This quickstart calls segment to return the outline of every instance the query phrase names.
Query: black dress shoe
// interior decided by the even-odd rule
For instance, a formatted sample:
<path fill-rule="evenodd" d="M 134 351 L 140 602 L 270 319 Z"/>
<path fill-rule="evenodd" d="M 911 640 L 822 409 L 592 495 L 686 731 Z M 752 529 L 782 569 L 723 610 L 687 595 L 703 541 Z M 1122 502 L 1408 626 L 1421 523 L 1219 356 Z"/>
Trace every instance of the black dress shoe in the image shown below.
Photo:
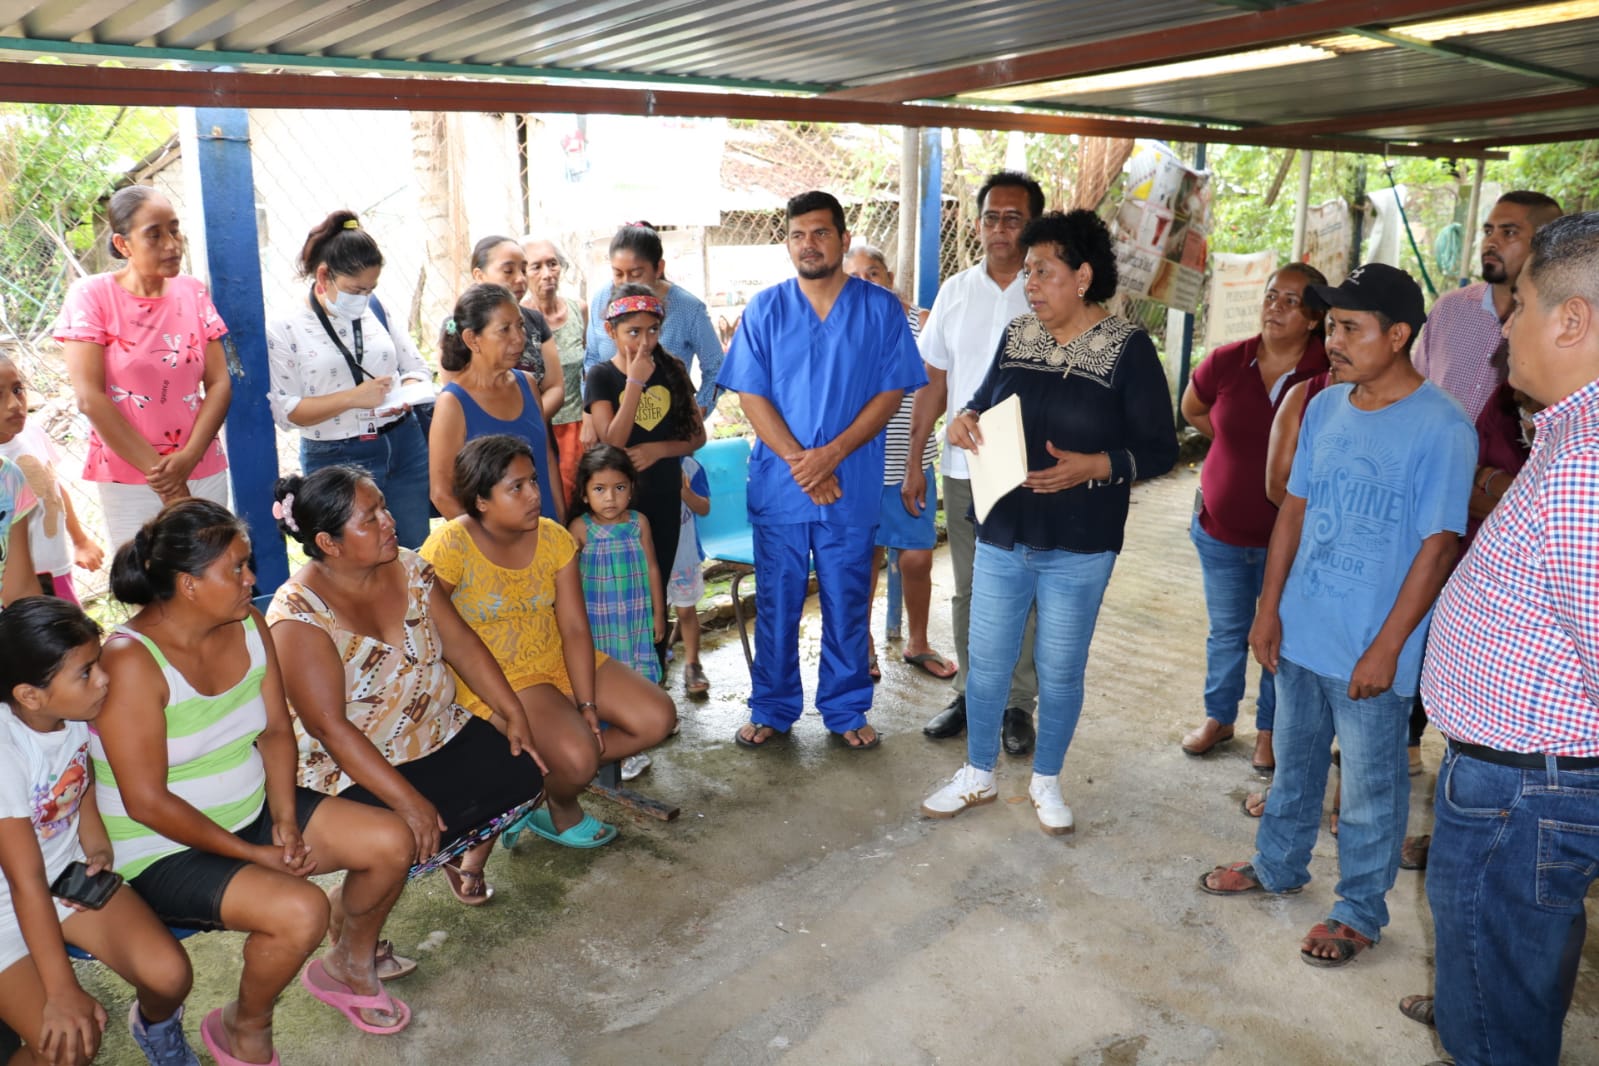
<path fill-rule="evenodd" d="M 924 726 L 923 734 L 933 739 L 946 739 L 958 736 L 966 729 L 967 721 L 966 703 L 964 694 L 957 694 L 947 706 Z"/>
<path fill-rule="evenodd" d="M 1023 756 L 1033 751 L 1036 737 L 1032 716 L 1028 711 L 1015 707 L 1005 709 L 1002 733 L 1003 745 L 1007 753 L 1014 756 Z"/>

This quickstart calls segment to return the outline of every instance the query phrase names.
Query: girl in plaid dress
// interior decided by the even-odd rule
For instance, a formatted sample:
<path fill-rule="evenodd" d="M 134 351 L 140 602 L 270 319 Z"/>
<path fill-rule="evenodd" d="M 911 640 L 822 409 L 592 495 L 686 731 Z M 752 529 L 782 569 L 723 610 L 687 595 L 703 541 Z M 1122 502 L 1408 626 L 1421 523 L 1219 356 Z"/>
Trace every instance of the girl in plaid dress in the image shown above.
<path fill-rule="evenodd" d="M 604 443 L 589 447 L 579 464 L 570 532 L 579 544 L 582 575 L 594 647 L 617 659 L 658 684 L 662 675 L 653 644 L 665 634 L 665 602 L 661 573 L 653 547 L 649 519 L 630 507 L 637 481 L 637 472 L 626 451 Z"/>

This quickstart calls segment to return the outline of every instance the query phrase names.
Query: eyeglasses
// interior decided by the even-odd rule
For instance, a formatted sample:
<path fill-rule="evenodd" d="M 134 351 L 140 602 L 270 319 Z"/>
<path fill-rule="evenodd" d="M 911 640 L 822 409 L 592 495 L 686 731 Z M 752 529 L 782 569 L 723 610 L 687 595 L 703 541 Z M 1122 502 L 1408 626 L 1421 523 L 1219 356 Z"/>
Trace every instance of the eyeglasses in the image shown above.
<path fill-rule="evenodd" d="M 1275 290 L 1268 290 L 1264 297 L 1264 306 L 1274 306 L 1279 305 L 1288 310 L 1298 309 L 1304 301 L 1297 295 L 1280 293 Z"/>
<path fill-rule="evenodd" d="M 979 217 L 980 224 L 987 229 L 996 229 L 1017 230 L 1023 227 L 1027 219 L 1020 212 L 998 212 L 988 211 L 982 213 Z"/>

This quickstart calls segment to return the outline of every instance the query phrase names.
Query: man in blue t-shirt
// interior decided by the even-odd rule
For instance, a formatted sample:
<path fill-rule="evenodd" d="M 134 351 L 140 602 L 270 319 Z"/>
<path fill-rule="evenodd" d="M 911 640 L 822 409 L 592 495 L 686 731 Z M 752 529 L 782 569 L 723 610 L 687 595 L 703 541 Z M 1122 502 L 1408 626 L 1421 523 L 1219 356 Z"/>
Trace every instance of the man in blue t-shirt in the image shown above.
<path fill-rule="evenodd" d="M 1425 318 L 1422 292 L 1406 273 L 1382 264 L 1368 264 L 1353 271 L 1340 286 L 1307 286 L 1306 305 L 1326 310 L 1327 356 L 1339 383 L 1315 396 L 1304 416 L 1286 495 L 1272 532 L 1263 589 L 1249 640 L 1256 658 L 1276 675 L 1278 706 L 1273 742 L 1277 768 L 1251 861 L 1214 868 L 1200 883 L 1213 894 L 1298 892 L 1308 879 L 1335 735 L 1341 750 L 1340 878 L 1329 918 L 1313 927 L 1301 943 L 1303 961 L 1316 966 L 1340 966 L 1377 941 L 1389 918 L 1384 898 L 1395 879 L 1408 806 L 1407 728 L 1432 606 L 1452 566 L 1465 525 L 1477 449 L 1475 430 L 1456 402 L 1421 375 L 1410 362 L 1410 347 Z"/>
<path fill-rule="evenodd" d="M 813 559 L 822 612 L 822 644 L 815 703 L 828 729 L 855 750 L 876 747 L 879 737 L 865 719 L 872 702 L 867 615 L 870 568 L 884 472 L 883 431 L 905 394 L 928 383 L 901 304 L 891 291 L 843 273 L 842 262 L 850 241 L 839 202 L 826 192 L 807 192 L 787 204 L 787 248 L 799 276 L 759 292 L 746 307 L 716 385 L 740 393 L 742 409 L 760 439 L 751 456 L 747 499 L 754 540 L 758 614 L 749 721 L 736 734 L 740 746 L 755 748 L 788 731 L 803 711 L 803 689 L 799 671 L 798 627 Z"/>

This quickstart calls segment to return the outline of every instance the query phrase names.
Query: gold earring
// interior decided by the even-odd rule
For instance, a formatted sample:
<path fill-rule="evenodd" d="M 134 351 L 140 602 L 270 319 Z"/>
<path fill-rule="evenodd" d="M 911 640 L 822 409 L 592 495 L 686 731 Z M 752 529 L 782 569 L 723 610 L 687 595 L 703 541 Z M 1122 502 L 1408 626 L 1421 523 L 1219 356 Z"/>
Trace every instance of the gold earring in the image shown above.
<path fill-rule="evenodd" d="M 1081 298 L 1086 294 L 1086 286 L 1080 286 L 1077 291 L 1077 295 Z"/>

